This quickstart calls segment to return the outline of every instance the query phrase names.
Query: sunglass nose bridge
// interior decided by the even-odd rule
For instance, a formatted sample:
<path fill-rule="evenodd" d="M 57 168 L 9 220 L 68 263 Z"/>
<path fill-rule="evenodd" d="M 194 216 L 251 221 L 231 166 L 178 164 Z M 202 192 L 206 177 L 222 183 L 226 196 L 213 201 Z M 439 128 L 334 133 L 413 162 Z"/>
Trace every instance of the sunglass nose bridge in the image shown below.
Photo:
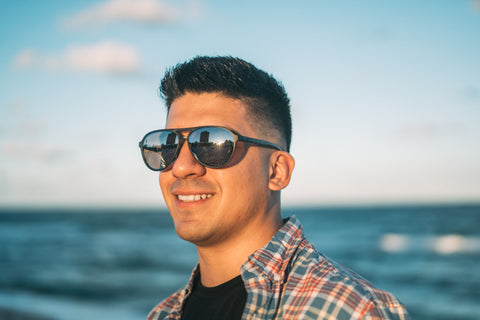
<path fill-rule="evenodd" d="M 183 131 L 178 131 L 176 132 L 180 140 L 187 140 L 188 137 L 191 131 L 185 130 L 181 130 Z"/>

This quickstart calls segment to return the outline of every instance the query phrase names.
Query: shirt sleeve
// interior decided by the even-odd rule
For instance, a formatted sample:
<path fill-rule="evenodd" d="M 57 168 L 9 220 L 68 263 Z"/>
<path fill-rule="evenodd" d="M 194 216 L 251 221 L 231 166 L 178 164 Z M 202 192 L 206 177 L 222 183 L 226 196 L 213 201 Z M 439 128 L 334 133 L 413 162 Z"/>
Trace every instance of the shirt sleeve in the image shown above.
<path fill-rule="evenodd" d="M 365 320 L 410 320 L 410 316 L 409 316 L 408 312 L 404 306 L 400 304 L 392 304 L 388 305 L 382 304 L 377 304 L 372 308 L 360 319 Z"/>

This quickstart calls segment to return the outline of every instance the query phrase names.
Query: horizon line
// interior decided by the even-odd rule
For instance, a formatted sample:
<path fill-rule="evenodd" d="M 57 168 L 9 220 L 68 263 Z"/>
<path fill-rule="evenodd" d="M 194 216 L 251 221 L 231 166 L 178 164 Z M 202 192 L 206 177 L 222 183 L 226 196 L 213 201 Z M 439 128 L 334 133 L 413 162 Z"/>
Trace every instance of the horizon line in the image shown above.
<path fill-rule="evenodd" d="M 461 206 L 480 206 L 480 200 L 473 200 L 433 201 L 426 200 L 424 201 L 419 200 L 411 201 L 380 201 L 334 202 L 296 204 L 292 203 L 282 205 L 282 211 L 288 211 L 292 209 L 331 209 L 354 208 L 370 208 L 374 207 L 379 208 L 404 207 L 438 207 Z M 121 211 L 130 211 L 134 210 L 145 211 L 151 211 L 155 210 L 168 212 L 168 208 L 163 204 L 156 205 L 154 204 L 68 204 L 54 204 L 50 203 L 40 204 L 0 204 L 0 212 L 9 210 L 16 211 L 28 210 L 29 211 L 41 211 L 52 210 L 59 211 L 63 210 L 72 211 L 77 211 L 81 210 L 88 211 L 110 211 L 114 210 Z"/>

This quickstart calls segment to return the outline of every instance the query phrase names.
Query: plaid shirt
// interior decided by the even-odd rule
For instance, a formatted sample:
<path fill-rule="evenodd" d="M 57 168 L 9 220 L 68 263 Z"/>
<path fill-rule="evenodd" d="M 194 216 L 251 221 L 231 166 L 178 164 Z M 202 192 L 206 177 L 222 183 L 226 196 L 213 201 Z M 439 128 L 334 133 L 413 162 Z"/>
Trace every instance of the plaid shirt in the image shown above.
<path fill-rule="evenodd" d="M 248 295 L 242 319 L 360 319 L 368 320 L 395 319 L 401 320 L 410 318 L 404 306 L 391 294 L 375 288 L 367 281 L 356 274 L 317 252 L 315 248 L 304 237 L 300 223 L 295 217 L 290 217 L 266 246 L 254 252 L 243 265 L 241 269 L 241 274 Z M 178 291 L 155 307 L 146 320 L 175 319 L 180 319 L 183 304 L 190 295 L 194 276 L 198 274 L 199 270 L 198 265 L 193 272 L 189 282 L 186 287 Z"/>

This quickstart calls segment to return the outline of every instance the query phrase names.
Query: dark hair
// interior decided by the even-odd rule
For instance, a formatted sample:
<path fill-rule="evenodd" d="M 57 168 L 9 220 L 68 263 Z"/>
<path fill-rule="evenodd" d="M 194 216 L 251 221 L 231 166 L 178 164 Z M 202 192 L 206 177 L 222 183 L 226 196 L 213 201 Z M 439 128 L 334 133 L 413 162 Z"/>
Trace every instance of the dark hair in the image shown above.
<path fill-rule="evenodd" d="M 251 64 L 241 59 L 232 57 L 216 57 L 198 56 L 186 62 L 177 65 L 166 72 L 159 89 L 162 97 L 165 101 L 168 111 L 175 99 L 180 97 L 186 93 L 205 93 L 218 92 L 229 97 L 241 100 L 247 105 L 249 115 L 255 121 L 254 125 L 263 132 L 267 132 L 272 129 L 277 130 L 286 143 L 287 151 L 290 147 L 292 124 L 289 99 L 282 84 L 270 75 Z"/>

